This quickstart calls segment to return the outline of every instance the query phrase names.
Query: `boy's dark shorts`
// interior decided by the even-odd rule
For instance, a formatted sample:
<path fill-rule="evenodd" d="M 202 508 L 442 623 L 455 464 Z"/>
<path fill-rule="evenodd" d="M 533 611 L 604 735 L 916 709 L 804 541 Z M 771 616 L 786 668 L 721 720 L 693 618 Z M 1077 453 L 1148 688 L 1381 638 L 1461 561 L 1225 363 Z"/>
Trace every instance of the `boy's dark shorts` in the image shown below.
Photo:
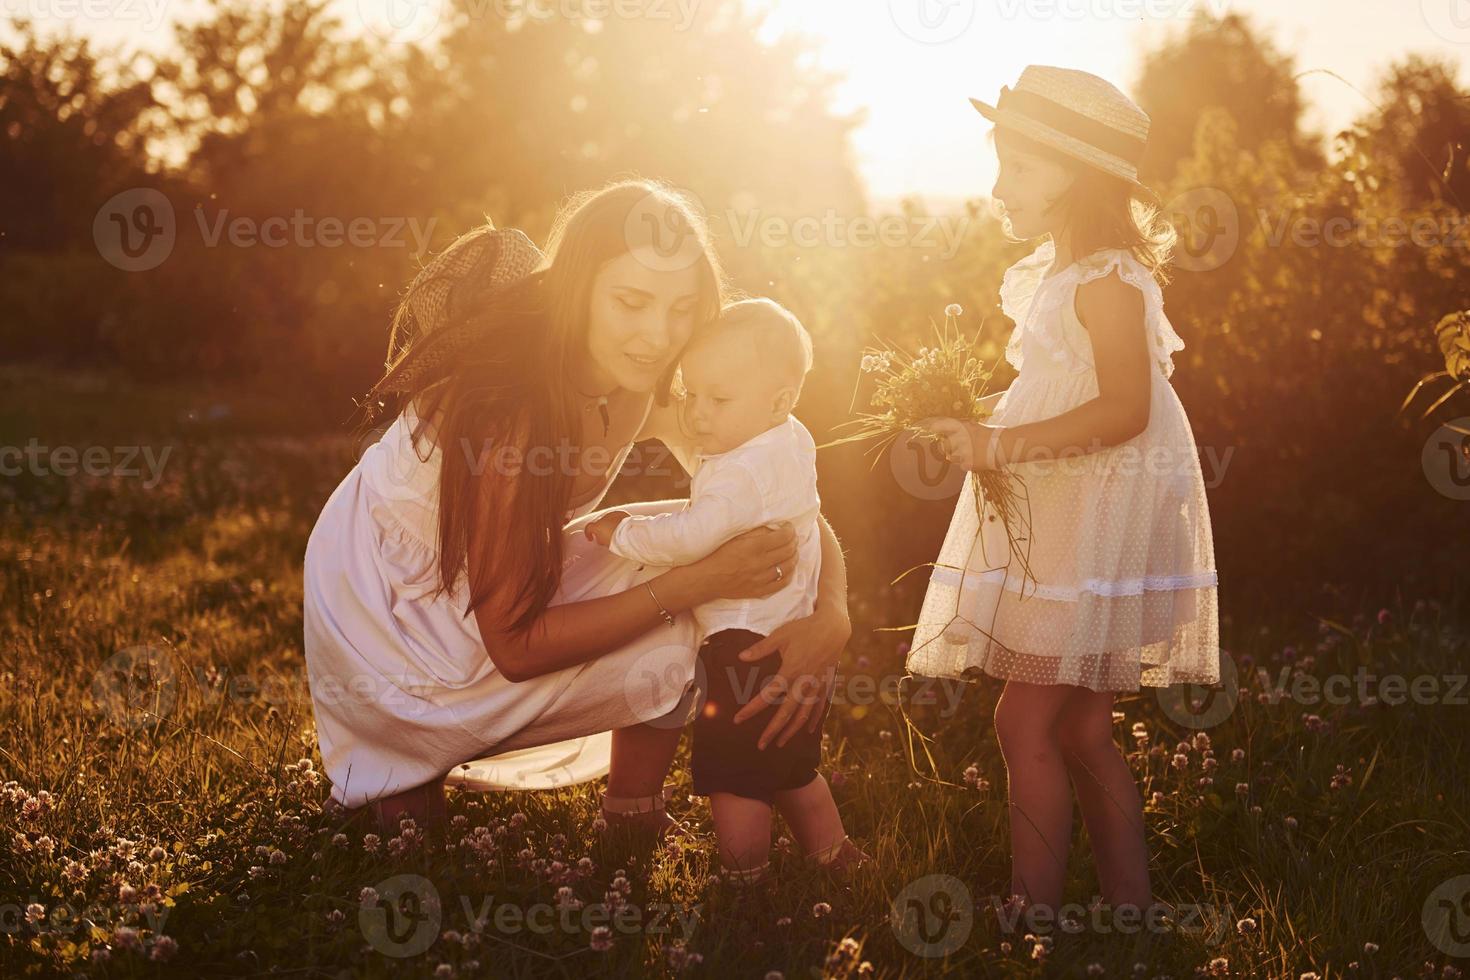
<path fill-rule="evenodd" d="M 734 715 L 758 693 L 766 679 L 778 673 L 782 661 L 779 653 L 754 662 L 740 661 L 739 654 L 764 637 L 759 633 L 741 629 L 726 629 L 708 636 L 699 651 L 702 690 L 693 726 L 692 769 L 694 793 L 705 796 L 720 792 L 772 803 L 777 792 L 803 787 L 815 777 L 821 754 L 821 725 L 811 732 L 806 725 L 782 747 L 774 737 L 765 750 L 756 747 L 762 732 L 779 705 L 779 701 L 738 725 L 733 722 Z M 821 713 L 824 720 L 829 706 L 823 703 Z"/>

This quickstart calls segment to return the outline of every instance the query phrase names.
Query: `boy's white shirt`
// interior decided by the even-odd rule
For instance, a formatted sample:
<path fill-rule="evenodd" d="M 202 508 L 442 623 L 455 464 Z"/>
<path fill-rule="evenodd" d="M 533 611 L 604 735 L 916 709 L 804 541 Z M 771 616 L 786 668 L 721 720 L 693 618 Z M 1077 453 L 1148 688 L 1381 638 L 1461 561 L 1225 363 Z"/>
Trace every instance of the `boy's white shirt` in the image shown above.
<path fill-rule="evenodd" d="M 684 510 L 648 516 L 631 516 L 621 522 L 610 540 L 610 549 L 622 557 L 648 565 L 677 566 L 699 560 L 739 533 L 764 525 L 790 520 L 797 535 L 798 563 L 786 586 L 762 599 L 718 599 L 696 606 L 693 613 L 706 636 L 723 629 L 744 629 L 766 635 L 788 621 L 810 615 L 815 607 L 821 552 L 815 442 L 806 428 L 794 416 L 790 417 L 724 454 L 696 454 L 690 499 Z"/>

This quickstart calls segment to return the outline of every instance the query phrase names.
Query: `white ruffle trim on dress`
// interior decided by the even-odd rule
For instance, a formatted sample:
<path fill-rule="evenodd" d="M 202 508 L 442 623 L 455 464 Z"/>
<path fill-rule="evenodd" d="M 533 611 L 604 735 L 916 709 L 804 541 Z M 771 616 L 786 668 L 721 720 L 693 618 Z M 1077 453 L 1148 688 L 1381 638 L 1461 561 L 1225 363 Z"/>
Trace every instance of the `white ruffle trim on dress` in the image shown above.
<path fill-rule="evenodd" d="M 1182 575 L 1160 575 L 1113 581 L 1098 579 L 1087 579 L 1075 588 L 1044 586 L 1034 583 L 1022 584 L 1014 574 L 1004 569 L 995 569 L 979 572 L 969 572 L 947 567 L 936 567 L 931 576 L 932 581 L 962 589 L 972 588 L 979 583 L 999 582 L 1008 590 L 1028 597 L 1032 596 L 1059 601 L 1075 601 L 1084 593 L 1106 596 L 1136 596 L 1148 591 L 1166 590 L 1212 586 L 1217 585 L 1217 572 L 1213 570 Z"/>
<path fill-rule="evenodd" d="M 1055 257 L 1054 243 L 1048 241 L 1004 272 L 1000 290 L 1002 312 L 1016 323 L 1004 353 L 1007 361 L 1019 372 L 1026 358 L 1026 338 L 1034 335 L 1038 347 L 1045 348 L 1050 359 L 1077 367 L 1091 366 L 1090 348 L 1083 356 L 1063 333 L 1063 318 L 1056 315 L 1063 302 L 1073 303 L 1076 287 L 1116 272 L 1121 279 L 1139 289 L 1144 295 L 1146 327 L 1151 351 L 1165 379 L 1173 375 L 1173 354 L 1186 346 L 1163 312 L 1162 288 L 1146 268 L 1123 249 L 1104 249 L 1074 263 L 1050 278 L 1044 278 Z"/>

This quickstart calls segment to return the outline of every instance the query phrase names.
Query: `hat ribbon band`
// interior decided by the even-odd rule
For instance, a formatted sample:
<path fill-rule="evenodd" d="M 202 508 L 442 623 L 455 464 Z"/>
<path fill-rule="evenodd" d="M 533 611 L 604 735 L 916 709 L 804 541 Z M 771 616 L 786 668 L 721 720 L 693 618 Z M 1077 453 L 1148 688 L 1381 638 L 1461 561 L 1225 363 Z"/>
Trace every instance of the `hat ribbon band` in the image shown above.
<path fill-rule="evenodd" d="M 1080 140 L 1136 166 L 1141 158 L 1146 142 L 1034 92 L 1004 87 L 996 106 L 997 110 L 1011 111 L 1046 125 L 1063 134 Z"/>

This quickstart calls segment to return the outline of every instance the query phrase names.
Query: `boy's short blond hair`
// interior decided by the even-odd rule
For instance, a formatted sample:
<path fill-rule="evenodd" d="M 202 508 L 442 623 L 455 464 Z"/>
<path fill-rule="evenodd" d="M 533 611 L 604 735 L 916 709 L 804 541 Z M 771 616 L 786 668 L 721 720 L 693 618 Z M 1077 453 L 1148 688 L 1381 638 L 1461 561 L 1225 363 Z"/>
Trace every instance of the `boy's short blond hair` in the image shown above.
<path fill-rule="evenodd" d="M 729 303 L 724 306 L 718 319 L 702 332 L 705 337 L 736 331 L 749 335 L 764 368 L 779 373 L 780 379 L 796 387 L 798 398 L 806 376 L 813 364 L 813 346 L 809 332 L 795 315 L 777 302 L 767 298 L 750 298 Z"/>

